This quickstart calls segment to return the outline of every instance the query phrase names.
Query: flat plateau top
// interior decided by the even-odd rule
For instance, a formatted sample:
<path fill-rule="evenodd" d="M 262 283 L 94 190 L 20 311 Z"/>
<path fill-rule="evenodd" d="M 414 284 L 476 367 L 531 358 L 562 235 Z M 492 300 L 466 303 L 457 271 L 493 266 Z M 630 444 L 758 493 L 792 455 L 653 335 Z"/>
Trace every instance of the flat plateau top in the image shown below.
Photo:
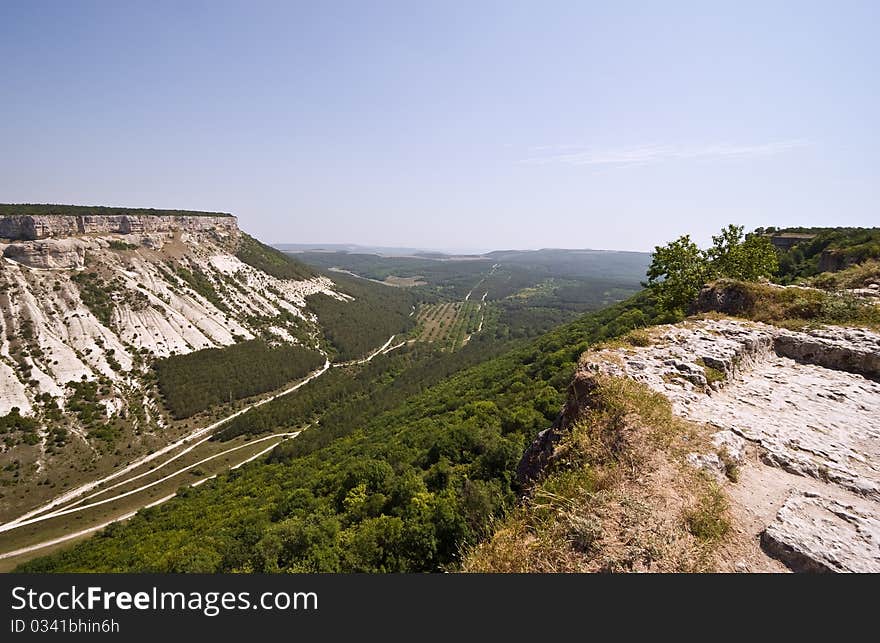
<path fill-rule="evenodd" d="M 197 216 L 232 217 L 230 213 L 179 210 L 167 210 L 148 208 L 133 208 L 98 206 L 67 205 L 55 204 L 0 204 L 0 216 L 103 216 L 124 215 L 147 216 Z"/>

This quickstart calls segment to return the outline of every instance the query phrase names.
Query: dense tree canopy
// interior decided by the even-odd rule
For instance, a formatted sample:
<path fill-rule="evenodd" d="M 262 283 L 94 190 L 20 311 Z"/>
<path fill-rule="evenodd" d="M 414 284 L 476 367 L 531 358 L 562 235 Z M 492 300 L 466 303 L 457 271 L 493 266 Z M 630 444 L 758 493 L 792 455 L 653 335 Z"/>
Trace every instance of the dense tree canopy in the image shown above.
<path fill-rule="evenodd" d="M 414 316 L 410 316 L 414 309 L 415 299 L 408 290 L 379 284 L 349 276 L 333 273 L 332 277 L 337 290 L 352 298 L 345 301 L 321 293 L 307 297 L 308 308 L 316 314 L 325 338 L 336 353 L 337 359 L 344 361 L 363 357 L 383 344 L 393 335 L 407 332 L 414 324 Z"/>
<path fill-rule="evenodd" d="M 252 340 L 222 348 L 211 348 L 157 360 L 154 365 L 160 392 L 168 408 L 176 419 L 188 417 L 215 405 L 248 397 L 269 391 L 302 377 L 321 366 L 325 360 L 318 352 L 298 345 L 282 344 L 274 347 L 261 340 Z"/>
<path fill-rule="evenodd" d="M 433 384 L 428 380 L 392 396 L 393 381 L 407 379 L 407 371 L 424 367 L 423 361 L 388 356 L 386 376 L 374 372 L 359 391 L 345 392 L 361 399 L 386 398 L 385 405 L 335 403 L 337 408 L 347 408 L 341 436 L 333 438 L 340 422 L 324 420 L 275 450 L 268 464 L 254 464 L 223 475 L 195 489 L 186 488 L 171 502 L 139 512 L 131 521 L 114 525 L 71 549 L 23 565 L 21 571 L 153 571 L 160 572 L 279 571 L 432 571 L 454 566 L 464 547 L 484 534 L 488 522 L 515 502 L 514 471 L 526 443 L 552 422 L 560 408 L 578 357 L 591 343 L 621 334 L 639 325 L 668 320 L 644 294 L 593 314 Z M 329 440 L 314 439 L 297 447 L 301 438 L 330 431 Z M 321 411 L 320 395 L 313 399 L 313 411 Z M 341 396 L 332 385 L 326 395 Z M 446 355 L 458 360 L 465 351 Z"/>
<path fill-rule="evenodd" d="M 649 287 L 655 292 L 658 303 L 664 310 L 679 316 L 683 315 L 706 282 L 721 277 L 750 281 L 772 276 L 776 272 L 778 265 L 777 253 L 767 237 L 756 234 L 745 235 L 743 226 L 729 225 L 718 235 L 712 237 L 713 246 L 703 251 L 691 240 L 690 235 L 685 235 L 663 246 L 656 246 L 647 274 Z"/>

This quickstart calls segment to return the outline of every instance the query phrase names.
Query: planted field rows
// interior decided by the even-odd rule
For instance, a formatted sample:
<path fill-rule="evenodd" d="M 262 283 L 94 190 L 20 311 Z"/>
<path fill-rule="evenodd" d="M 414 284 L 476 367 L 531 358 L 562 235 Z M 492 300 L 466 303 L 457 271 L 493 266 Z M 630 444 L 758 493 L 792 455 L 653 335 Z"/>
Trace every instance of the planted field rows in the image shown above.
<path fill-rule="evenodd" d="M 483 303 L 479 301 L 463 301 L 421 306 L 417 317 L 416 340 L 421 341 L 439 343 L 442 348 L 454 351 L 460 348 L 467 342 L 471 335 L 479 330 Z"/>

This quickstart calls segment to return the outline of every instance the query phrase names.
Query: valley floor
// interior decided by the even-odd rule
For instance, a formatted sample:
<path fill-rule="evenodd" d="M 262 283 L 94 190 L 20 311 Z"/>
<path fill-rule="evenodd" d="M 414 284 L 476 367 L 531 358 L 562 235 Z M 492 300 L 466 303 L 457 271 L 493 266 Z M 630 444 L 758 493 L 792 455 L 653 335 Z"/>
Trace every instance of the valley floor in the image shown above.
<path fill-rule="evenodd" d="M 181 488 L 198 486 L 224 471 L 235 469 L 268 453 L 282 442 L 295 437 L 299 432 L 281 432 L 253 439 L 247 436 L 224 442 L 210 440 L 215 431 L 233 419 L 276 399 L 293 393 L 331 368 L 365 364 L 379 355 L 401 347 L 404 343 L 393 344 L 393 335 L 387 341 L 364 358 L 337 363 L 325 362 L 324 366 L 298 382 L 278 392 L 261 398 L 217 421 L 193 431 L 186 436 L 130 463 L 117 471 L 80 485 L 33 509 L 0 525 L 0 572 L 9 571 L 22 562 L 83 538 L 115 522 L 128 519 L 141 509 L 158 505 L 174 497 Z"/>

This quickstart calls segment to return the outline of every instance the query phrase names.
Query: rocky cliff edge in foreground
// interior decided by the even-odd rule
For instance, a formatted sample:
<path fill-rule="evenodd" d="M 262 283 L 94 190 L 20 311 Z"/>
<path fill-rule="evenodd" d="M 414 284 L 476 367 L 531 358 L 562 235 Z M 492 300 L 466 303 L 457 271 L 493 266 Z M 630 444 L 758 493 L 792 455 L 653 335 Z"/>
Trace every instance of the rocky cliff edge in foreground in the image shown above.
<path fill-rule="evenodd" d="M 641 345 L 611 347 L 584 354 L 575 383 L 600 375 L 632 379 L 669 398 L 675 415 L 713 428 L 711 448 L 696 449 L 686 457 L 690 465 L 717 479 L 730 498 L 733 529 L 754 544 L 756 556 L 733 560 L 743 552 L 727 552 L 730 560 L 718 562 L 721 569 L 772 570 L 773 566 L 760 555 L 772 557 L 796 571 L 880 572 L 880 335 L 863 329 L 828 327 L 807 332 L 796 332 L 754 322 L 722 318 L 692 321 L 650 329 Z M 533 453 L 547 450 L 547 436 L 542 444 L 533 445 Z"/>

